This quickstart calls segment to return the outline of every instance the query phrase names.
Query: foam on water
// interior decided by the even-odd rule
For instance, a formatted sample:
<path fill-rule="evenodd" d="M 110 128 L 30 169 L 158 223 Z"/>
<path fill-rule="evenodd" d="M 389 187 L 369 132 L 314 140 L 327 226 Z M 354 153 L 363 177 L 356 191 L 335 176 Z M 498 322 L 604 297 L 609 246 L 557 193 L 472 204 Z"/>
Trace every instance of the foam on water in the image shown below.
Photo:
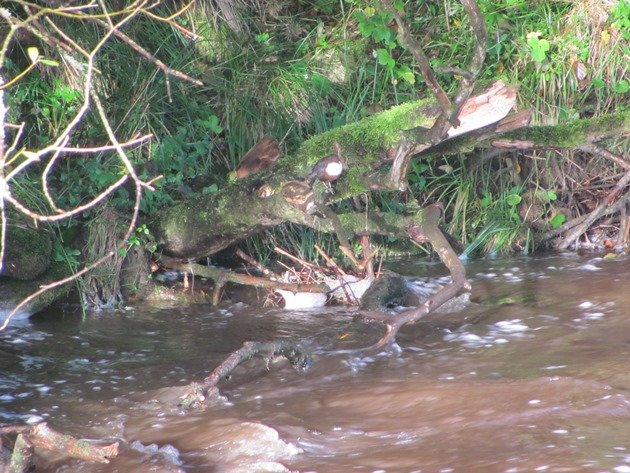
<path fill-rule="evenodd" d="M 482 334 L 469 332 L 470 326 L 464 326 L 453 332 L 449 331 L 443 338 L 446 342 L 457 342 L 469 347 L 479 347 L 483 346 L 488 347 L 508 343 L 510 339 L 522 338 L 525 333 L 531 330 L 521 319 L 511 319 L 497 322 L 486 327 L 488 332 Z"/>
<path fill-rule="evenodd" d="M 160 447 L 154 443 L 145 446 L 141 442 L 136 440 L 131 443 L 130 446 L 133 449 L 142 453 L 155 454 L 161 455 L 165 459 L 172 464 L 179 466 L 183 464 L 179 457 L 180 454 L 177 448 L 169 444 Z"/>

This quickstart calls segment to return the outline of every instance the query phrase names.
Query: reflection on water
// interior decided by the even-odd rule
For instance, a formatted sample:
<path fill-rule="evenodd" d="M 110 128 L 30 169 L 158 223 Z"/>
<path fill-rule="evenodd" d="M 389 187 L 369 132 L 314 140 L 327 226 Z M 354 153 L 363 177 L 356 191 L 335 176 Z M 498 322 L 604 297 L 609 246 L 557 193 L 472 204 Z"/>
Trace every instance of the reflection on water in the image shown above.
<path fill-rule="evenodd" d="M 276 472 L 415 472 L 630 472 L 630 292 L 624 287 L 630 278 L 630 259 L 608 260 L 565 255 L 558 257 L 468 262 L 467 271 L 473 287 L 472 303 L 460 312 L 433 315 L 400 331 L 398 349 L 372 358 L 340 354 L 339 349 L 368 345 L 381 337 L 382 327 L 352 322 L 352 310 L 329 308 L 315 312 L 286 312 L 240 305 L 160 310 L 145 308 L 91 315 L 84 320 L 73 315 L 50 314 L 0 334 L 0 422 L 9 423 L 47 419 L 53 427 L 79 436 L 121 441 L 121 454 L 107 466 L 49 458 L 39 461 L 42 471 L 71 472 Z M 202 412 L 183 415 L 174 406 L 184 384 L 201 377 L 246 340 L 272 340 L 279 337 L 302 339 L 312 337 L 334 341 L 335 354 L 319 352 L 309 373 L 296 373 L 284 362 L 273 363 L 269 370 L 257 359 L 239 367 L 221 387 L 225 400 Z M 402 261 L 389 264 L 391 268 L 410 277 L 410 284 L 428 287 L 426 277 L 444 276 L 439 266 Z"/>

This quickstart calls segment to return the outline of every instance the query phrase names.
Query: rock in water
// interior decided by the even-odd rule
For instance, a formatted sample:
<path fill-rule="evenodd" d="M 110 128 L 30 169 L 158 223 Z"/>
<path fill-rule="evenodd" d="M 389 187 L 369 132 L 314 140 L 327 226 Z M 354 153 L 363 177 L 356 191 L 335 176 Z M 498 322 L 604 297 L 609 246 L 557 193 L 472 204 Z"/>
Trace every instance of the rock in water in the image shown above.
<path fill-rule="evenodd" d="M 372 284 L 362 296 L 360 302 L 360 310 L 381 310 L 385 308 L 400 305 L 404 305 L 408 297 L 410 292 L 403 277 L 395 275 L 393 276 L 388 275 L 374 280 Z"/>

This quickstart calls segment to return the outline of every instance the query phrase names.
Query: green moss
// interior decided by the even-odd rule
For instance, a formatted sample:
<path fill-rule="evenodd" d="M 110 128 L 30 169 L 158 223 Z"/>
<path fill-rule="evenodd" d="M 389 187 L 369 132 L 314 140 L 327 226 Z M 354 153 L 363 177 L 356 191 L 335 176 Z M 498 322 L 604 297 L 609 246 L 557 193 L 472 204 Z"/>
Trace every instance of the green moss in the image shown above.
<path fill-rule="evenodd" d="M 45 231 L 19 227 L 10 225 L 8 229 L 7 241 L 8 243 L 5 257 L 3 274 L 17 279 L 28 280 L 32 279 L 44 273 L 48 268 L 51 262 L 52 248 L 52 240 L 49 233 Z"/>
<path fill-rule="evenodd" d="M 307 168 L 314 166 L 319 160 L 333 152 L 333 146 L 336 141 L 342 144 L 342 151 L 351 164 L 353 159 L 359 164 L 364 166 L 381 159 L 384 151 L 400 141 L 400 131 L 420 126 L 431 127 L 436 115 L 432 113 L 435 103 L 433 99 L 426 99 L 402 104 L 354 123 L 337 128 L 313 137 L 303 143 L 294 160 Z"/>
<path fill-rule="evenodd" d="M 574 149 L 581 147 L 589 143 L 589 135 L 594 138 L 599 134 L 604 135 L 610 133 L 610 130 L 617 130 L 621 133 L 630 129 L 630 112 L 623 112 L 595 118 L 578 120 L 568 124 L 562 125 L 532 127 L 514 131 L 505 135 L 506 139 L 526 140 L 532 142 L 536 145 L 550 147 Z"/>

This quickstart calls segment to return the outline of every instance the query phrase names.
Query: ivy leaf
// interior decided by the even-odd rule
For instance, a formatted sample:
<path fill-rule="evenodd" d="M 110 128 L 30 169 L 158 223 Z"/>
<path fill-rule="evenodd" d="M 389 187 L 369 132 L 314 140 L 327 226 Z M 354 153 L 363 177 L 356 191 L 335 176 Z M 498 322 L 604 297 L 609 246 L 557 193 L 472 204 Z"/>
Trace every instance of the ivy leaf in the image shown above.
<path fill-rule="evenodd" d="M 553 229 L 556 229 L 563 225 L 566 220 L 566 216 L 561 213 L 559 213 L 553 217 L 549 222 Z"/>

